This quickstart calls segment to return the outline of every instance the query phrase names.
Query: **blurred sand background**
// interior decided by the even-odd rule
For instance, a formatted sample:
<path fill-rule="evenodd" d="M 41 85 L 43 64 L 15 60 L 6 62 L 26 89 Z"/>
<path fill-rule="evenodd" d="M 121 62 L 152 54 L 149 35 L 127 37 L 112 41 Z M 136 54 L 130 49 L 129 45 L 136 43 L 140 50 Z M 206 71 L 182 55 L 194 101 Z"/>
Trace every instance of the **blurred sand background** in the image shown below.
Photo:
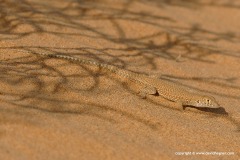
<path fill-rule="evenodd" d="M 240 159 L 240 25 L 240 2 L 236 0 L 222 0 L 218 1 L 206 0 L 73 0 L 66 1 L 62 0 L 51 1 L 46 0 L 0 0 L 0 151 L 0 160 L 17 159 L 56 159 L 60 160 L 73 159 L 105 160 L 110 159 L 122 160 L 127 159 L 147 160 L 158 159 Z M 158 96 L 150 96 L 146 99 L 141 99 L 136 93 L 136 86 L 123 82 L 119 79 L 107 74 L 99 72 L 95 69 L 64 60 L 40 57 L 35 54 L 40 52 L 58 54 L 62 54 L 94 60 L 115 65 L 134 72 L 153 75 L 197 92 L 214 96 L 221 105 L 218 109 L 206 109 L 188 107 L 184 110 L 179 106 Z M 234 152 L 234 155 L 187 155 L 178 156 L 176 152 L 214 152 Z"/>

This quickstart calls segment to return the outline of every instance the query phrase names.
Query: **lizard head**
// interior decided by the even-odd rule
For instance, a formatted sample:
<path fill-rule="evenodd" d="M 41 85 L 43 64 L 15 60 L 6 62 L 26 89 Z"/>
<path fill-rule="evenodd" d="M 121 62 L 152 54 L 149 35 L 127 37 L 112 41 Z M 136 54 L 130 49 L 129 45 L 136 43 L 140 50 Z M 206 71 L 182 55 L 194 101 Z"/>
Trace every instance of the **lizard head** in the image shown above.
<path fill-rule="evenodd" d="M 204 107 L 215 108 L 219 108 L 220 106 L 217 102 L 214 97 L 208 96 L 198 96 L 197 98 L 193 99 L 192 99 L 183 105 L 188 105 L 198 107 Z"/>

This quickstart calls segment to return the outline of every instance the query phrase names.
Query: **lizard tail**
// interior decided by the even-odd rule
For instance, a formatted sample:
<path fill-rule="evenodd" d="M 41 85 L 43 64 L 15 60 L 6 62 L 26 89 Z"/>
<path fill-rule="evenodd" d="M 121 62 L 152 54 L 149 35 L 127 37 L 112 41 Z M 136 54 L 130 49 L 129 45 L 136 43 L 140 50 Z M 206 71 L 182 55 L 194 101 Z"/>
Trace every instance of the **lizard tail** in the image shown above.
<path fill-rule="evenodd" d="M 40 53 L 34 53 L 36 54 L 52 58 L 56 58 L 63 59 L 71 61 L 79 62 L 81 64 L 85 64 L 99 67 L 100 68 L 105 69 L 111 72 L 122 76 L 125 77 L 129 78 L 135 74 L 135 73 L 125 70 L 122 69 L 112 65 L 102 63 L 98 63 L 100 62 L 84 59 L 79 58 L 66 55 L 56 54 Z"/>

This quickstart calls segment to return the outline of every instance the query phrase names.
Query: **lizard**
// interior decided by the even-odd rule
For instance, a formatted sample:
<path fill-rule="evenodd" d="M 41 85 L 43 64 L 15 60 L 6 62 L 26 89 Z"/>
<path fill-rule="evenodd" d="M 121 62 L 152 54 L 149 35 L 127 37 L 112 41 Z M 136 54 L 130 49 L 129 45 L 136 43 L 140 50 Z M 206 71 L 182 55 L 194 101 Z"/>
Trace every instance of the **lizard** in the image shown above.
<path fill-rule="evenodd" d="M 71 56 L 59 54 L 39 53 L 33 53 L 42 56 L 46 56 L 50 58 L 54 58 L 63 59 L 80 63 L 81 64 L 96 66 L 100 68 L 105 69 L 113 73 L 126 78 L 130 80 L 140 84 L 145 87 L 143 87 L 139 92 L 139 94 L 142 98 L 146 98 L 147 95 L 159 95 L 168 100 L 179 104 L 183 107 L 190 106 L 204 108 L 219 108 L 220 106 L 214 97 L 200 94 L 194 93 L 182 87 L 181 87 L 174 83 L 169 82 L 165 80 L 154 78 L 147 75 L 137 73 L 120 68 L 113 65 L 106 64 L 91 60 L 83 59 Z"/>

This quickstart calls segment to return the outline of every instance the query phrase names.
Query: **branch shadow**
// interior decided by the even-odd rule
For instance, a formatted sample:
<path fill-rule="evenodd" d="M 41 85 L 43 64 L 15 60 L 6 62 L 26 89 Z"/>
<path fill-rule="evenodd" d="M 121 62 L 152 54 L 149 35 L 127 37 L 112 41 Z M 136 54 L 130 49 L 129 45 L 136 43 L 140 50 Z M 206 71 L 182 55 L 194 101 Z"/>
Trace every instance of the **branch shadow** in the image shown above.
<path fill-rule="evenodd" d="M 193 82 L 209 84 L 214 87 L 217 87 L 227 89 L 231 89 L 235 90 L 239 92 L 240 90 L 240 86 L 236 85 L 234 82 L 238 80 L 240 78 L 236 77 L 230 77 L 226 78 L 216 77 L 185 77 L 175 76 L 163 74 L 162 76 L 161 74 L 161 79 L 169 81 L 191 89 L 200 92 L 208 93 L 210 94 L 219 96 L 224 97 L 236 99 L 240 99 L 240 96 L 238 95 L 225 93 L 217 91 L 210 91 L 207 89 L 201 89 L 198 87 L 194 87 L 187 84 L 186 82 L 190 81 Z M 184 82 L 185 80 L 185 83 L 181 83 Z"/>
<path fill-rule="evenodd" d="M 35 56 L 35 52 L 30 52 L 29 47 L 24 53 L 32 54 L 32 56 L 23 56 L 23 58 L 13 58 L 1 61 L 0 66 L 1 73 L 0 80 L 1 89 L 0 92 L 1 101 L 20 108 L 31 109 L 46 113 L 61 114 L 82 115 L 89 116 L 113 123 L 117 123 L 115 118 L 102 114 L 105 112 L 112 112 L 115 114 L 127 117 L 128 119 L 142 124 L 154 130 L 156 130 L 158 123 L 154 122 L 143 117 L 139 117 L 133 113 L 105 105 L 90 102 L 76 101 L 69 99 L 67 100 L 56 98 L 57 94 L 66 91 L 69 93 L 82 94 L 87 92 L 90 93 L 99 86 L 99 77 L 106 74 L 97 73 L 99 72 L 97 69 L 96 73 L 87 67 L 76 65 L 81 71 L 80 73 L 66 74 L 60 68 L 72 68 L 75 62 L 69 62 L 63 59 L 64 63 L 55 65 L 46 63 L 52 58 Z M 68 84 L 72 79 L 78 83 L 82 81 L 84 77 L 90 77 L 93 81 L 89 87 L 85 87 L 85 85 L 76 87 Z M 55 78 L 54 80 L 49 82 L 42 79 L 42 77 Z M 50 85 L 54 85 L 51 90 L 46 90 Z M 10 87 L 10 90 L 4 90 L 4 86 Z M 25 88 L 27 84 L 28 85 L 30 89 Z M 14 92 L 12 92 L 12 88 L 16 88 Z M 106 90 L 102 90 L 102 92 L 109 92 Z M 73 105 L 73 107 L 69 106 Z"/>
<path fill-rule="evenodd" d="M 147 5 L 157 6 L 163 8 L 169 6 L 175 6 L 184 8 L 193 10 L 197 9 L 201 9 L 205 7 L 222 7 L 234 9 L 238 9 L 240 6 L 239 2 L 237 1 L 228 0 L 222 1 L 211 1 L 193 0 L 195 1 L 187 0 L 150 0 L 148 1 L 142 0 L 142 4 L 143 3 Z"/>
<path fill-rule="evenodd" d="M 136 55 L 151 59 L 160 58 L 175 60 L 179 56 L 179 52 L 181 52 L 181 56 L 191 60 L 211 63 L 215 63 L 208 60 L 208 56 L 212 54 L 223 54 L 229 56 L 239 57 L 239 54 L 228 51 L 223 51 L 213 46 L 201 44 L 197 44 L 199 40 L 207 40 L 212 42 L 221 41 L 235 42 L 238 43 L 239 37 L 234 33 L 229 32 L 221 33 L 205 29 L 199 24 L 194 24 L 188 27 L 180 27 L 176 26 L 177 21 L 169 16 L 163 16 L 155 14 L 150 11 L 143 11 L 135 9 L 133 5 L 140 4 L 147 5 L 152 3 L 157 7 L 162 8 L 162 5 L 178 5 L 182 7 L 189 7 L 193 5 L 197 6 L 201 4 L 201 1 L 188 1 L 182 0 L 178 2 L 174 0 L 168 1 L 158 1 L 154 0 L 148 1 L 143 0 L 138 2 L 132 0 L 128 0 L 124 2 L 119 2 L 119 7 L 108 5 L 104 5 L 100 2 L 95 0 L 91 1 L 79 1 L 74 0 L 66 1 L 60 0 L 56 3 L 50 3 L 47 6 L 45 3 L 36 1 L 30 2 L 23 0 L 16 5 L 14 0 L 1 0 L 0 7 L 2 9 L 0 12 L 0 24 L 2 24 L 0 29 L 1 41 L 6 40 L 16 40 L 33 35 L 44 34 L 52 35 L 60 37 L 75 36 L 107 41 L 113 43 L 119 44 L 125 46 L 121 49 L 113 48 L 106 48 L 102 50 L 132 51 Z M 123 26 L 122 22 L 145 25 L 154 28 L 154 32 L 144 34 L 133 37 L 128 35 L 126 31 L 127 28 Z M 109 23 L 112 27 L 111 29 L 117 33 L 115 34 L 105 31 L 109 25 L 103 25 Z M 61 30 L 56 29 L 58 28 L 63 28 L 67 30 L 73 30 L 70 32 L 64 32 Z M 98 22 L 103 22 L 98 26 L 92 25 L 90 22 L 100 23 Z M 163 39 L 163 42 L 157 41 L 157 39 Z M 52 26 L 53 28 L 46 28 L 46 26 Z M 214 3 L 206 4 L 210 6 Z"/>

